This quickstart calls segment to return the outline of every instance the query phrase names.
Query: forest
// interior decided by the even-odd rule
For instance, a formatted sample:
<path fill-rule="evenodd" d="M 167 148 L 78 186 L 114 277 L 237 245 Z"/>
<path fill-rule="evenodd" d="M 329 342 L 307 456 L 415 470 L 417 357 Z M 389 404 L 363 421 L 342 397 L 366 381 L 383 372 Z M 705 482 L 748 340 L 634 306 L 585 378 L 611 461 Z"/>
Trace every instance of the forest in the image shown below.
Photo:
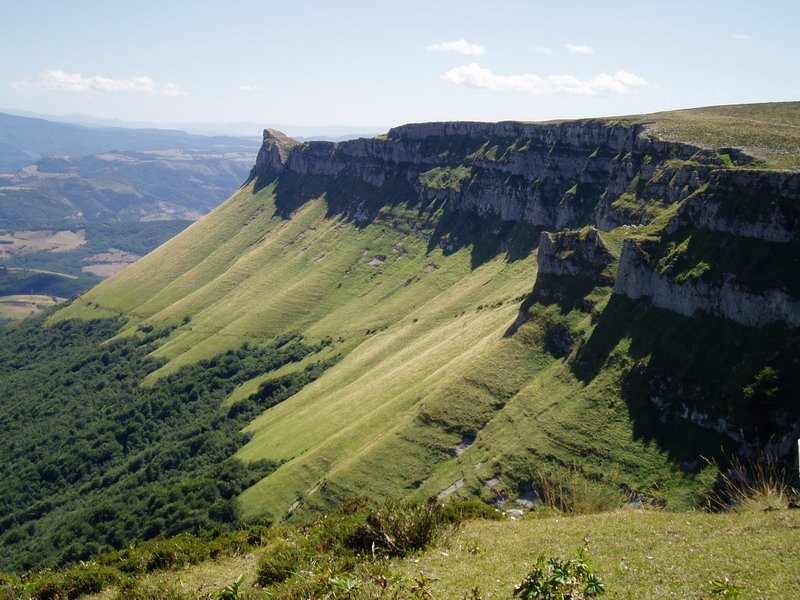
<path fill-rule="evenodd" d="M 295 373 L 272 380 L 270 385 L 230 407 L 222 402 L 239 383 L 303 358 L 330 344 L 328 339 L 311 346 L 295 335 L 256 345 L 245 344 L 238 349 L 182 369 L 145 387 L 142 379 L 163 363 L 148 356 L 171 331 L 142 326 L 132 335 L 115 337 L 122 324 L 119 320 L 68 321 L 49 326 L 42 315 L 0 332 L 0 431 L 0 481 L 0 570 L 15 572 L 83 560 L 99 552 L 122 548 L 134 541 L 239 524 L 236 495 L 278 466 L 270 462 L 246 464 L 231 457 L 248 440 L 241 430 L 256 414 L 283 400 L 320 374 L 334 361 L 317 362 Z"/>

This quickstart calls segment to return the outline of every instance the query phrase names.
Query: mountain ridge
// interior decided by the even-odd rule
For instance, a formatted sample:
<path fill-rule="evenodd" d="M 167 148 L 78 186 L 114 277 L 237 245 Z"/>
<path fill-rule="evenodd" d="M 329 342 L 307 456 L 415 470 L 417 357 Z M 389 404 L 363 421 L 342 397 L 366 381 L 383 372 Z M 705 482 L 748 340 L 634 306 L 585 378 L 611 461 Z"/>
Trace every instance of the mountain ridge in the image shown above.
<path fill-rule="evenodd" d="M 338 143 L 312 142 L 281 148 L 272 132 L 266 137 L 248 184 L 226 205 L 182 236 L 201 246 L 215 219 L 235 236 L 224 243 L 175 267 L 178 279 L 159 268 L 166 288 L 151 295 L 144 280 L 170 246 L 102 285 L 57 315 L 57 319 L 133 311 L 139 324 L 173 323 L 192 313 L 192 323 L 178 327 L 155 355 L 170 360 L 163 373 L 236 344 L 298 328 L 310 337 L 339 336 L 344 358 L 313 384 L 266 413 L 248 428 L 254 437 L 238 454 L 245 459 L 268 458 L 284 462 L 274 473 L 242 495 L 246 515 L 270 509 L 276 516 L 296 501 L 301 488 L 315 491 L 301 504 L 312 511 L 356 490 L 389 495 L 393 485 L 419 494 L 439 492 L 464 479 L 458 493 L 497 495 L 482 484 L 506 470 L 511 494 L 531 474 L 531 466 L 508 468 L 522 456 L 518 447 L 502 460 L 502 423 L 510 398 L 515 398 L 514 420 L 523 418 L 525 402 L 537 385 L 564 393 L 569 405 L 587 394 L 581 388 L 611 386 L 618 407 L 621 383 L 633 377 L 630 367 L 592 366 L 588 380 L 578 384 L 605 311 L 638 310 L 606 284 L 597 286 L 551 274 L 536 280 L 534 258 L 541 230 L 597 227 L 617 261 L 625 238 L 659 236 L 680 205 L 693 198 L 702 203 L 715 172 L 754 173 L 795 181 L 797 176 L 762 168 L 744 153 L 728 148 L 715 150 L 652 138 L 645 127 L 595 121 L 555 124 L 454 124 L 412 125 L 391 130 L 385 137 Z M 426 301 L 442 308 L 449 302 L 425 292 L 449 262 L 462 274 L 446 284 L 465 307 L 431 314 L 440 324 L 427 335 L 408 333 L 416 326 L 413 315 Z M 467 357 L 487 351 L 487 362 L 503 372 L 512 387 L 489 391 L 481 402 L 450 397 L 480 364 Z M 668 490 L 670 476 L 691 481 L 678 465 L 692 463 L 696 447 L 735 442 L 710 439 L 699 425 L 694 440 L 658 480 Z M 427 376 L 374 352 L 422 352 L 433 343 L 439 354 Z M 365 475 L 380 462 L 399 453 L 417 457 L 403 475 L 386 473 L 388 489 Z M 333 431 L 347 423 L 330 412 L 351 402 L 362 411 L 342 438 Z M 429 387 L 427 403 L 390 392 L 404 378 L 412 391 Z M 395 424 L 378 444 L 366 432 L 393 413 Z M 449 450 L 477 432 L 477 441 L 454 463 Z M 351 321 L 360 304 L 366 337 L 339 325 Z M 483 465 L 499 460 L 491 473 L 463 470 L 470 456 Z M 626 411 L 607 414 L 618 436 L 626 429 Z M 377 403 L 372 406 L 359 388 L 371 378 Z M 476 297 L 465 290 L 491 282 L 497 290 Z M 665 320 L 686 327 L 695 319 L 673 313 Z M 764 364 L 729 383 L 743 387 Z M 772 360 L 774 349 L 764 347 L 752 362 Z M 634 437 L 619 446 L 648 454 Z M 773 424 L 787 440 L 797 426 L 791 418 L 787 429 Z M 525 315 L 515 334 L 505 335 L 521 310 Z M 131 303 L 128 287 L 151 299 Z M 384 311 L 373 303 L 379 297 L 394 298 Z M 563 436 L 546 426 L 548 445 Z M 741 281 L 756 275 L 757 267 L 736 274 Z M 520 305 L 511 299 L 528 295 L 535 280 L 533 297 Z M 405 287 L 430 280 L 410 296 Z M 656 411 L 643 428 L 658 428 Z M 460 352 L 459 368 L 444 366 Z M 567 386 L 555 382 L 566 376 L 578 378 Z M 736 406 L 736 392 L 728 388 L 730 407 Z M 464 340 L 444 351 L 447 338 Z M 468 305 L 476 316 L 458 318 Z M 725 432 L 741 417 L 727 417 Z M 704 406 L 707 389 L 694 400 Z M 481 374 L 479 389 L 493 376 Z M 277 272 L 258 265 L 282 265 Z M 790 329 L 780 339 L 795 340 Z M 787 375 L 796 367 L 783 361 Z M 287 300 L 300 293 L 300 304 Z M 672 501 L 686 501 L 682 491 Z M 431 465 L 420 472 L 418 461 Z M 644 478 L 635 487 L 650 486 Z M 738 332 L 736 323 L 724 327 Z"/>
<path fill-rule="evenodd" d="M 135 379 L 123 380 L 145 399 L 176 384 L 182 397 L 222 403 L 214 414 L 215 431 L 241 431 L 220 456 L 239 469 L 275 466 L 225 502 L 227 513 L 234 503 L 245 520 L 268 517 L 301 521 L 357 494 L 375 499 L 474 498 L 490 503 L 527 505 L 553 486 L 570 496 L 597 503 L 644 502 L 677 510 L 702 506 L 715 484 L 719 469 L 703 460 L 770 451 L 785 458 L 800 429 L 799 335 L 789 320 L 737 323 L 717 300 L 731 297 L 725 282 L 759 299 L 781 289 L 788 308 L 800 297 L 795 186 L 798 174 L 771 166 L 742 151 L 653 139 L 646 128 L 617 121 L 501 126 L 523 136 L 486 135 L 455 124 L 456 132 L 409 140 L 412 129 L 366 141 L 297 143 L 270 132 L 249 179 L 230 199 L 159 248 L 49 316 L 48 326 L 60 333 L 102 327 L 109 348 L 136 349 Z M 111 543 L 133 535 L 67 512 L 75 487 L 65 480 L 48 515 L 14 513 L 11 539 L 38 549 L 30 523 L 75 519 Z M 119 496 L 122 483 L 149 473 L 109 437 L 103 446 L 121 477 L 88 479 L 97 494 Z M 631 279 L 643 293 L 621 293 L 631 251 L 650 280 L 670 282 L 664 289 L 645 289 L 646 277 Z M 181 453 L 204 437 L 191 424 L 203 422 L 173 399 L 168 404 L 192 435 L 178 442 Z M 259 368 L 252 358 L 282 350 L 289 339 L 307 349 L 301 357 Z M 91 339 L 84 343 L 90 355 L 73 366 L 96 381 L 105 350 Z M 221 512 L 193 494 L 184 523 L 203 523 Z M 31 486 L 59 471 L 23 454 Z M 704 301 L 685 314 L 666 304 L 680 300 L 677 289 Z M 111 437 L 125 440 L 127 424 L 101 421 Z M 83 537 L 69 556 L 84 557 L 92 537 Z M 197 373 L 207 373 L 203 390 L 183 383 Z M 178 482 L 182 463 L 163 457 Z M 51 409 L 41 427 L 64 411 L 37 398 Z M 93 423 L 105 414 L 103 405 L 86 415 Z M 156 532 L 161 524 L 148 522 L 135 531 Z M 140 506 L 149 502 L 125 487 Z M 91 439 L 79 446 L 93 457 Z M 212 465 L 199 470 L 213 479 Z"/>

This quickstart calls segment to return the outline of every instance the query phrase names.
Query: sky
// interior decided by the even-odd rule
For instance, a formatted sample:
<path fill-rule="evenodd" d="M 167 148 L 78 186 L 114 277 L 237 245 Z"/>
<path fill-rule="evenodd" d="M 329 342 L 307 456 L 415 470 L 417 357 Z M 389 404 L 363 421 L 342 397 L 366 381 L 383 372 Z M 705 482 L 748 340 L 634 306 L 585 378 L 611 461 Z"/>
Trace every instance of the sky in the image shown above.
<path fill-rule="evenodd" d="M 401 123 L 440 120 L 539 120 L 640 113 L 705 105 L 800 99 L 800 2 L 716 1 L 666 2 L 528 1 L 268 1 L 36 1 L 0 0 L 0 107 L 55 115 L 79 113 L 109 118 L 165 124 L 192 122 L 221 123 L 244 122 L 319 126 L 337 124 L 381 130 Z"/>

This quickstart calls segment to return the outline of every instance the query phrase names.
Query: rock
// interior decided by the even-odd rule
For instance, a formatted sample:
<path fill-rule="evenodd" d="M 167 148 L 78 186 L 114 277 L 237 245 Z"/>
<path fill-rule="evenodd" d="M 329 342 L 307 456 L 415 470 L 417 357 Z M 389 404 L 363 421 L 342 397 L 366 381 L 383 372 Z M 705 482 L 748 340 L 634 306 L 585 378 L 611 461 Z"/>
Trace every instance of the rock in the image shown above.
<path fill-rule="evenodd" d="M 752 293 L 739 286 L 732 277 L 726 277 L 721 284 L 697 279 L 678 282 L 659 272 L 648 264 L 646 254 L 632 238 L 624 241 L 618 268 L 618 275 L 613 289 L 614 293 L 626 296 L 632 299 L 649 298 L 653 305 L 687 316 L 693 316 L 700 311 L 728 319 L 749 327 L 761 327 L 781 321 L 795 328 L 800 326 L 800 301 L 793 299 L 785 290 L 771 289 L 759 294 Z"/>
<path fill-rule="evenodd" d="M 520 520 L 523 516 L 523 510 L 519 509 L 510 509 L 503 512 L 509 519 L 514 520 Z"/>
<path fill-rule="evenodd" d="M 441 500 L 452 494 L 452 493 L 456 491 L 466 483 L 464 479 L 460 479 L 454 483 L 450 486 L 441 491 L 437 495 L 437 499 Z"/>
<path fill-rule="evenodd" d="M 561 124 L 493 123 L 432 123 L 404 125 L 390 130 L 386 136 L 338 142 L 308 142 L 300 144 L 273 130 L 268 130 L 251 176 L 271 178 L 284 171 L 301 176 L 346 177 L 380 189 L 388 182 L 408 181 L 407 193 L 410 200 L 416 195 L 445 199 L 452 209 L 499 216 L 502 220 L 521 221 L 553 229 L 568 227 L 595 210 L 597 220 L 608 226 L 621 219 L 612 205 L 638 175 L 645 195 L 678 199 L 691 192 L 692 172 L 699 185 L 707 179 L 706 170 L 695 167 L 680 176 L 662 177 L 649 165 L 669 158 L 688 159 L 699 151 L 695 146 L 658 140 L 644 135 L 642 126 L 607 125 L 600 121 L 576 121 Z M 468 176 L 459 185 L 433 188 L 424 183 L 421 175 L 435 169 L 456 167 L 468 170 Z M 487 140 L 498 145 L 488 147 Z M 688 169 L 675 168 L 682 173 Z M 653 178 L 651 183 L 643 174 Z"/>
<path fill-rule="evenodd" d="M 597 230 L 592 227 L 587 230 L 558 232 L 557 233 L 543 232 L 540 237 L 537 258 L 538 269 L 540 274 L 579 276 L 601 283 L 610 283 L 611 279 L 604 271 L 614 260 L 613 256 Z"/>

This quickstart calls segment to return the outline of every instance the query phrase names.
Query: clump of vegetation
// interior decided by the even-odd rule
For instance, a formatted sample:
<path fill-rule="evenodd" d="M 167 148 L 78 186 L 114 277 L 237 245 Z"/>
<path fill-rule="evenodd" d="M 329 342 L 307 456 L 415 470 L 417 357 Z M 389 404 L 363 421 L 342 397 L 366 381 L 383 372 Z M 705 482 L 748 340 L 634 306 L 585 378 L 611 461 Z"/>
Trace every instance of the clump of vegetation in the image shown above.
<path fill-rule="evenodd" d="M 613 510 L 622 506 L 625 500 L 625 493 L 620 489 L 606 482 L 589 479 L 575 468 L 571 468 L 564 474 L 556 474 L 545 472 L 540 472 L 534 485 L 540 502 L 542 506 L 565 513 L 576 514 L 591 514 Z"/>
<path fill-rule="evenodd" d="M 733 509 L 738 511 L 759 510 L 779 510 L 788 508 L 791 499 L 799 494 L 791 485 L 794 469 L 789 470 L 784 462 L 770 456 L 761 456 L 749 461 L 733 458 L 727 468 L 722 468 L 711 462 L 720 471 L 716 484 L 706 500 L 709 508 L 716 511 Z"/>
<path fill-rule="evenodd" d="M 504 518 L 503 513 L 491 505 L 481 501 L 475 500 L 452 501 L 442 507 L 442 515 L 447 522 L 455 524 L 472 519 L 501 520 Z"/>
<path fill-rule="evenodd" d="M 445 514 L 441 505 L 434 500 L 423 504 L 409 503 L 391 503 L 373 510 L 348 539 L 348 543 L 357 549 L 374 553 L 378 551 L 393 556 L 403 556 L 425 548 L 437 541 L 450 526 L 451 522 Z M 451 510 L 450 515 L 456 515 L 455 510 Z"/>
<path fill-rule="evenodd" d="M 727 576 L 710 581 L 708 591 L 709 595 L 722 598 L 737 598 L 743 590 L 743 588 L 734 584 Z"/>
<path fill-rule="evenodd" d="M 582 600 L 603 595 L 606 590 L 604 582 L 593 571 L 582 548 L 576 558 L 564 560 L 557 558 L 540 555 L 530 572 L 521 583 L 515 586 L 513 594 L 523 600 Z"/>

